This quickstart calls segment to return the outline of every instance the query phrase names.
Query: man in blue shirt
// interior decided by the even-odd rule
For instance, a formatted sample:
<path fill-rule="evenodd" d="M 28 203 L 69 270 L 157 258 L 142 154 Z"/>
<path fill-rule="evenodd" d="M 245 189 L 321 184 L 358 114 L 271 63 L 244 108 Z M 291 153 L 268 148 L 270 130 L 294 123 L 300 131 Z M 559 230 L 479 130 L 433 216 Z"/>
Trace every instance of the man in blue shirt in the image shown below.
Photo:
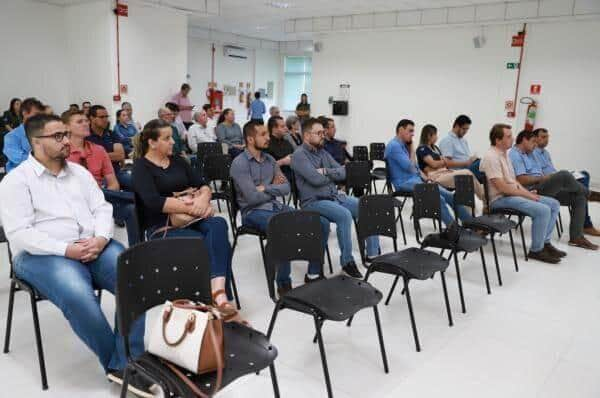
<path fill-rule="evenodd" d="M 339 140 L 335 138 L 336 132 L 335 120 L 320 115 L 319 119 L 323 125 L 325 130 L 325 144 L 324 149 L 331 154 L 331 155 L 339 164 L 343 165 L 348 161 L 352 161 L 352 158 L 346 150 L 347 142 Z"/>
<path fill-rule="evenodd" d="M 260 100 L 261 94 L 257 91 L 254 95 L 255 99 L 250 105 L 248 112 L 248 116 L 252 122 L 253 121 L 262 124 L 264 123 L 263 116 L 266 112 L 266 107 L 263 101 Z"/>
<path fill-rule="evenodd" d="M 24 124 L 31 117 L 42 113 L 44 107 L 42 103 L 35 98 L 26 98 L 21 105 L 21 110 L 23 123 L 7 134 L 4 138 L 4 145 L 3 152 L 7 159 L 7 162 L 5 168 L 8 173 L 28 158 L 31 151 L 31 147 L 26 135 Z"/>
<path fill-rule="evenodd" d="M 541 195 L 557 198 L 560 193 L 566 193 L 571 210 L 570 231 L 569 245 L 597 251 L 598 246 L 593 244 L 584 237 L 583 230 L 587 201 L 588 192 L 569 172 L 564 170 L 543 176 L 542 170 L 533 153 L 536 145 L 536 139 L 533 132 L 524 130 L 519 133 L 516 140 L 516 145 L 509 151 L 509 157 L 514 169 L 515 175 L 521 185 Z"/>
<path fill-rule="evenodd" d="M 352 235 L 353 219 L 358 218 L 358 198 L 350 197 L 338 191 L 336 183 L 344 181 L 346 177 L 345 167 L 337 163 L 328 152 L 323 149 L 325 132 L 323 126 L 317 119 L 312 118 L 306 120 L 303 125 L 303 144 L 297 148 L 292 156 L 291 166 L 294 174 L 302 208 L 317 212 L 330 221 L 336 223 L 336 231 L 341 254 L 340 261 L 343 271 L 351 277 L 363 278 L 356 265 L 352 252 Z M 374 257 L 379 255 L 379 240 L 377 236 L 372 236 L 366 240 L 366 251 L 367 257 Z"/>
<path fill-rule="evenodd" d="M 413 155 L 412 146 L 414 134 L 414 121 L 403 118 L 398 124 L 396 128 L 396 137 L 391 140 L 386 147 L 384 156 L 389 170 L 391 182 L 395 190 L 408 192 L 412 192 L 415 185 L 423 183 L 428 180 L 417 167 Z M 440 185 L 441 217 L 445 225 L 449 225 L 455 220 L 450 209 L 453 208 L 454 200 L 453 194 Z M 471 218 L 470 212 L 464 206 L 458 206 L 458 217 L 462 220 L 467 220 Z"/>
<path fill-rule="evenodd" d="M 455 120 L 451 131 L 440 141 L 439 146 L 443 156 L 446 157 L 447 167 L 451 169 L 468 169 L 481 181 L 482 174 L 479 169 L 480 160 L 476 156 L 472 156 L 468 143 L 464 137 L 467 133 L 472 123 L 471 119 L 465 115 L 459 115 Z"/>
<path fill-rule="evenodd" d="M 552 161 L 550 154 L 546 148 L 547 148 L 549 141 L 549 134 L 547 129 L 539 128 L 533 131 L 533 132 L 536 137 L 536 148 L 533 153 L 541 168 L 543 175 L 548 175 L 556 172 L 557 171 Z M 586 171 L 579 171 L 579 177 L 575 177 L 589 192 L 588 201 L 600 202 L 600 193 L 590 189 L 590 174 Z M 593 236 L 600 236 L 600 229 L 595 228 L 589 215 L 589 211 L 586 206 L 586 213 L 584 225 L 584 233 Z"/>
<path fill-rule="evenodd" d="M 233 160 L 230 171 L 236 191 L 236 199 L 242 214 L 242 223 L 265 233 L 268 223 L 273 215 L 294 210 L 277 199 L 290 193 L 290 185 L 274 158 L 265 152 L 269 145 L 270 137 L 265 126 L 255 121 L 250 121 L 244 127 L 245 150 Z M 280 297 L 292 289 L 290 275 L 290 262 L 279 265 L 277 275 L 278 293 Z M 305 284 L 321 278 L 321 263 L 309 263 L 308 271 L 305 277 Z M 329 232 L 329 221 L 321 217 L 321 222 L 324 244 L 326 243 Z"/>

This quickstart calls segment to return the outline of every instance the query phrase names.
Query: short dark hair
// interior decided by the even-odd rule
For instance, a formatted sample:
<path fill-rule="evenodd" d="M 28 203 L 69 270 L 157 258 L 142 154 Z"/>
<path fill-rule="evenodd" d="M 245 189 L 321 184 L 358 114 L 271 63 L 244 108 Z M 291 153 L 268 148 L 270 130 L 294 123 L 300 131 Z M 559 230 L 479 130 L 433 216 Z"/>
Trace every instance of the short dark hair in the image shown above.
<path fill-rule="evenodd" d="M 77 109 L 79 109 L 79 105 L 77 103 L 73 103 L 69 105 L 69 108 L 73 107 Z"/>
<path fill-rule="evenodd" d="M 68 124 L 70 122 L 71 118 L 75 116 L 76 115 L 81 115 L 85 116 L 84 112 L 80 110 L 67 110 L 61 114 L 61 119 L 64 124 Z"/>
<path fill-rule="evenodd" d="M 263 124 L 258 121 L 252 120 L 251 120 L 245 124 L 243 128 L 243 134 L 244 140 L 247 144 L 248 143 L 248 139 L 249 137 L 253 137 L 256 135 L 258 126 L 262 126 Z"/>
<path fill-rule="evenodd" d="M 277 125 L 279 119 L 280 120 L 285 120 L 280 116 L 273 116 L 269 118 L 267 124 L 268 132 L 271 134 L 274 127 Z"/>
<path fill-rule="evenodd" d="M 426 124 L 428 125 L 423 126 L 421 133 L 420 140 L 420 145 L 429 145 L 429 141 L 430 137 L 437 133 L 437 129 L 434 125 L 430 124 Z"/>
<path fill-rule="evenodd" d="M 534 130 L 533 131 L 533 135 L 536 137 L 538 137 L 540 133 L 548 133 L 548 130 L 544 128 L 538 128 Z"/>
<path fill-rule="evenodd" d="M 213 107 L 209 104 L 204 104 L 202 107 L 203 110 L 206 111 L 210 110 Z"/>
<path fill-rule="evenodd" d="M 42 111 L 44 110 L 44 106 L 41 101 L 40 102 L 37 98 L 31 97 L 23 100 L 21 104 L 20 112 L 22 117 L 24 112 L 30 113 L 33 109 L 39 109 L 37 110 Z"/>
<path fill-rule="evenodd" d="M 153 119 L 144 125 L 140 138 L 141 151 L 142 155 L 146 154 L 149 148 L 148 140 L 157 140 L 160 136 L 160 130 L 167 127 L 171 128 L 170 124 L 169 124 L 161 119 Z"/>
<path fill-rule="evenodd" d="M 94 105 L 90 107 L 89 112 L 89 116 L 92 117 L 96 117 L 97 114 L 99 110 L 106 110 L 106 108 L 104 106 L 100 105 Z"/>
<path fill-rule="evenodd" d="M 462 114 L 464 115 L 459 115 L 455 120 L 453 126 L 454 127 L 459 126 L 461 127 L 465 125 L 466 124 L 472 124 L 472 122 L 470 118 L 466 115 Z"/>
<path fill-rule="evenodd" d="M 123 109 L 120 109 L 116 111 L 116 116 L 117 122 L 119 118 L 122 113 Z"/>
<path fill-rule="evenodd" d="M 176 104 L 172 102 L 167 102 L 164 106 L 173 112 L 178 113 L 180 110 L 179 106 Z"/>
<path fill-rule="evenodd" d="M 317 119 L 323 126 L 323 127 L 327 129 L 329 127 L 329 123 L 330 119 L 323 115 L 322 115 L 317 118 Z"/>
<path fill-rule="evenodd" d="M 61 118 L 56 115 L 40 114 L 33 116 L 26 121 L 24 126 L 26 133 L 27 138 L 31 146 L 32 144 L 32 138 L 35 137 L 40 136 L 43 131 L 45 127 L 48 123 L 57 121 L 61 123 Z"/>
<path fill-rule="evenodd" d="M 89 101 L 83 101 L 82 104 L 82 106 L 86 104 L 91 105 L 91 102 Z"/>
<path fill-rule="evenodd" d="M 308 118 L 310 119 L 306 119 L 302 125 L 302 130 L 303 134 L 308 132 L 312 130 L 313 125 L 318 124 L 323 124 L 320 119 L 314 118 Z"/>
<path fill-rule="evenodd" d="M 254 94 L 255 99 L 260 99 L 261 95 L 262 94 L 258 91 L 257 90 Z"/>
<path fill-rule="evenodd" d="M 489 135 L 491 146 L 495 146 L 497 141 L 503 139 L 504 137 L 504 130 L 507 129 L 511 129 L 511 125 L 500 123 L 496 123 L 492 128 Z"/>
<path fill-rule="evenodd" d="M 191 89 L 191 87 L 188 83 L 184 83 L 183 85 L 182 83 L 181 90 L 187 90 Z"/>
<path fill-rule="evenodd" d="M 517 136 L 516 140 L 516 144 L 522 144 L 520 143 L 524 140 L 528 140 L 528 141 L 535 137 L 534 133 L 531 131 L 526 130 L 522 130 Z"/>
<path fill-rule="evenodd" d="M 404 128 L 410 125 L 414 126 L 415 124 L 412 120 L 408 119 L 403 119 L 399 121 L 396 127 L 396 131 L 397 133 L 400 128 Z"/>

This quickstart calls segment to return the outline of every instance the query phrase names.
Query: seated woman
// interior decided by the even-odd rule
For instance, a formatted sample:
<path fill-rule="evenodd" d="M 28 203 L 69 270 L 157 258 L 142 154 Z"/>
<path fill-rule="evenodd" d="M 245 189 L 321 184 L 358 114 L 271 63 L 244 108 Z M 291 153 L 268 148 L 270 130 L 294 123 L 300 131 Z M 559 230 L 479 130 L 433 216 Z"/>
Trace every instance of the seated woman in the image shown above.
<path fill-rule="evenodd" d="M 441 185 L 446 188 L 455 189 L 454 176 L 459 175 L 472 175 L 474 183 L 474 190 L 476 195 L 479 199 L 484 200 L 484 190 L 483 186 L 473 175 L 468 169 L 453 170 L 447 169 L 446 160 L 442 157 L 440 149 L 435 145 L 438 137 L 437 128 L 430 124 L 428 124 L 423 127 L 420 138 L 420 145 L 417 149 L 416 153 L 419 167 L 427 177 L 429 179 Z"/>
<path fill-rule="evenodd" d="M 133 185 L 134 191 L 141 201 L 144 216 L 143 227 L 147 232 L 149 239 L 180 237 L 202 237 L 205 243 L 210 257 L 211 286 L 214 305 L 224 314 L 226 320 L 240 320 L 236 309 L 228 300 L 225 288 L 231 274 L 231 248 L 228 238 L 228 225 L 222 217 L 214 217 L 214 211 L 211 205 L 211 190 L 200 177 L 193 172 L 190 165 L 179 155 L 173 155 L 174 141 L 172 137 L 172 127 L 166 122 L 156 118 L 145 125 L 140 138 L 142 156 L 133 163 Z M 179 213 L 203 219 L 184 228 L 165 229 L 168 215 Z M 183 201 L 173 197 L 173 193 L 183 191 L 189 188 L 199 188 L 199 195 L 192 200 Z"/>

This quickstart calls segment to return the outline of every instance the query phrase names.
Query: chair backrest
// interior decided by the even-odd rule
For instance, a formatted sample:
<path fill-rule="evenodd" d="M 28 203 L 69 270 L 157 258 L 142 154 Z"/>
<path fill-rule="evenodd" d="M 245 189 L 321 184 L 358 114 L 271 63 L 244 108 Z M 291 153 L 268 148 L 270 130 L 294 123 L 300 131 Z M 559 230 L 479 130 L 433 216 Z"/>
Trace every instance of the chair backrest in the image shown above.
<path fill-rule="evenodd" d="M 454 200 L 454 209 L 456 214 L 456 209 L 460 206 L 466 206 L 472 208 L 472 215 L 474 216 L 475 201 L 474 184 L 473 175 L 455 175 L 454 178 L 455 185 Z"/>
<path fill-rule="evenodd" d="M 201 238 L 170 238 L 148 241 L 130 248 L 121 253 L 118 259 L 116 301 L 119 330 L 122 336 L 127 336 L 134 321 L 151 308 L 163 304 L 166 300 L 186 299 L 206 303 L 211 303 L 211 289 L 210 262 L 207 250 Z"/>
<path fill-rule="evenodd" d="M 204 160 L 203 174 L 205 178 L 209 181 L 214 181 L 218 180 L 222 181 L 226 181 L 230 179 L 230 171 L 232 160 L 230 155 L 226 154 L 208 154 Z"/>
<path fill-rule="evenodd" d="M 202 166 L 205 158 L 208 154 L 223 154 L 222 144 L 218 142 L 204 142 L 197 145 L 197 156 L 199 165 Z"/>
<path fill-rule="evenodd" d="M 237 215 L 240 210 L 239 205 L 237 201 L 237 190 L 235 185 L 235 181 L 231 178 L 230 191 L 229 199 L 230 219 L 230 223 L 235 234 L 238 227 L 237 222 Z"/>
<path fill-rule="evenodd" d="M 275 299 L 274 285 L 277 268 L 283 262 L 298 260 L 323 263 L 324 247 L 319 213 L 306 211 L 291 211 L 277 214 L 270 218 L 267 228 L 267 243 L 265 253 L 269 293 L 271 298 Z"/>
<path fill-rule="evenodd" d="M 367 161 L 369 160 L 368 151 L 368 147 L 366 146 L 353 146 L 353 157 L 354 161 Z"/>
<path fill-rule="evenodd" d="M 357 232 L 359 241 L 363 241 L 368 237 L 376 235 L 385 236 L 396 239 L 397 235 L 395 209 L 395 200 L 392 196 L 380 194 L 381 195 L 367 195 L 360 198 L 359 202 Z"/>
<path fill-rule="evenodd" d="M 296 182 L 295 174 L 292 170 L 291 175 L 291 177 L 289 182 L 290 186 L 290 189 L 295 207 L 297 207 L 299 199 L 299 193 Z"/>
<path fill-rule="evenodd" d="M 136 192 L 134 197 L 135 213 L 135 220 L 137 224 L 139 240 L 140 243 L 146 241 L 146 229 L 144 225 L 145 216 L 144 213 L 143 203 L 140 196 Z"/>
<path fill-rule="evenodd" d="M 385 147 L 385 143 L 371 143 L 369 147 L 370 151 L 370 160 L 373 161 L 377 160 L 379 161 L 383 161 L 384 159 Z"/>
<path fill-rule="evenodd" d="M 489 213 L 491 209 L 490 208 L 490 202 L 489 197 L 490 199 L 489 192 L 489 185 L 487 177 L 485 173 L 481 173 L 481 176 L 480 183 L 482 183 L 484 187 L 485 204 L 486 204 L 485 208 L 487 208 L 487 212 Z"/>
<path fill-rule="evenodd" d="M 438 223 L 439 229 L 441 232 L 441 204 L 439 188 L 437 184 L 430 183 L 428 184 L 418 184 L 414 186 L 413 195 L 413 219 L 415 231 L 420 231 L 420 220 L 424 218 L 427 219 L 432 219 Z M 417 232 L 417 241 L 420 234 Z"/>
<path fill-rule="evenodd" d="M 368 161 L 352 161 L 345 164 L 346 172 L 346 192 L 348 193 L 351 188 L 354 191 L 361 189 L 365 192 L 369 190 L 371 182 L 371 169 L 370 165 Z"/>

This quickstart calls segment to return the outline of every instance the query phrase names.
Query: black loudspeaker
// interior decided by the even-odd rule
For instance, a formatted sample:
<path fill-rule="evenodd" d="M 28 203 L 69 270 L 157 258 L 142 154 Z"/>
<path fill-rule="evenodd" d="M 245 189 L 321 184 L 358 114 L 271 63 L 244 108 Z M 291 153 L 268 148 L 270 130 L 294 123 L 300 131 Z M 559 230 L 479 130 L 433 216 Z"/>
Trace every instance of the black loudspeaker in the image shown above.
<path fill-rule="evenodd" d="M 348 101 L 333 101 L 333 107 L 332 114 L 335 116 L 347 116 L 348 114 Z"/>

